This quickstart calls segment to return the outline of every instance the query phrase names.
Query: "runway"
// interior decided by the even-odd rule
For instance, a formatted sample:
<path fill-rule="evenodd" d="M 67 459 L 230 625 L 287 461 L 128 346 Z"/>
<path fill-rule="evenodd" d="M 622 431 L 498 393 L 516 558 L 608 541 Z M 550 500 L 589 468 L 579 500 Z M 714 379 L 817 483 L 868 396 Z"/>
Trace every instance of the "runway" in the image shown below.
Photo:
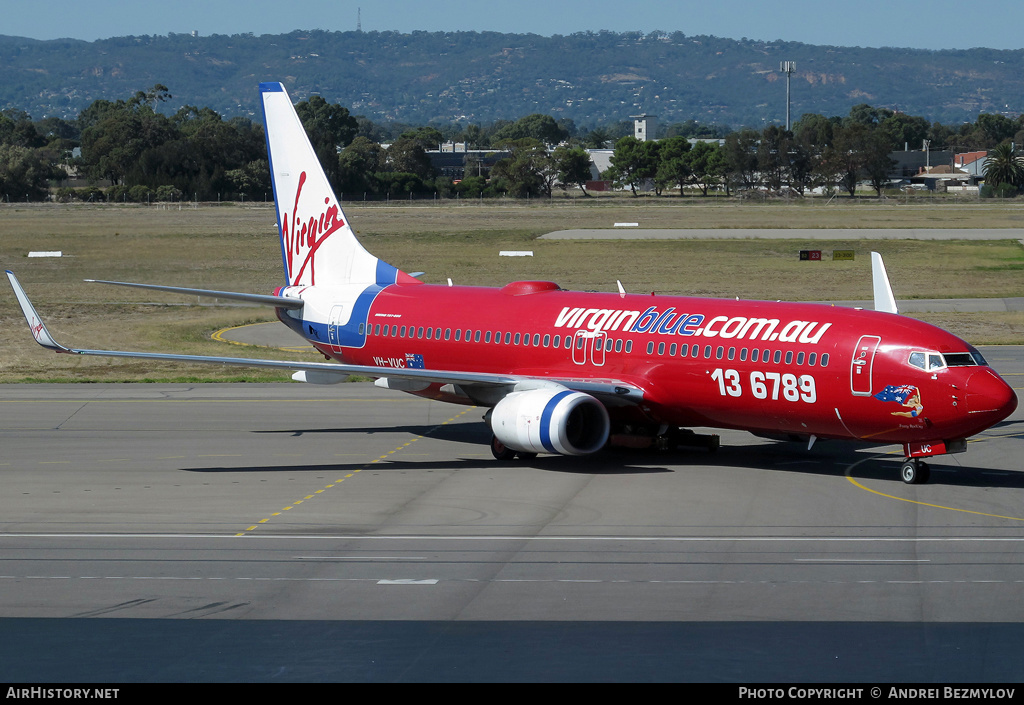
<path fill-rule="evenodd" d="M 725 431 L 721 452 L 605 454 L 583 459 L 552 457 L 500 465 L 490 457 L 480 409 L 444 405 L 364 385 L 125 385 L 12 385 L 0 387 L 0 631 L 0 679 L 13 682 L 528 680 L 971 681 L 1020 679 L 1024 583 L 1024 414 L 1020 411 L 970 444 L 968 454 L 935 459 L 931 484 L 910 487 L 897 480 L 898 448 L 821 442 L 811 450 Z M 1021 394 L 1024 386 L 1024 347 L 990 347 L 982 352 Z"/>

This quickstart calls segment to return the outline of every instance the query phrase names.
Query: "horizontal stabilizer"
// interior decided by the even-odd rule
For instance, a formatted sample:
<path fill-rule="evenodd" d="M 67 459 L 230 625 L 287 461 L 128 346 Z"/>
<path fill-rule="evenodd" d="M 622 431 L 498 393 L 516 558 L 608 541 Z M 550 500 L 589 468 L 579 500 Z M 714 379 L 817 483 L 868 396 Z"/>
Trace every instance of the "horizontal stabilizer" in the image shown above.
<path fill-rule="evenodd" d="M 288 309 L 302 309 L 305 303 L 299 299 L 278 296 L 189 288 L 122 282 L 86 279 L 85 282 L 155 290 L 186 295 L 193 295 L 252 303 Z"/>

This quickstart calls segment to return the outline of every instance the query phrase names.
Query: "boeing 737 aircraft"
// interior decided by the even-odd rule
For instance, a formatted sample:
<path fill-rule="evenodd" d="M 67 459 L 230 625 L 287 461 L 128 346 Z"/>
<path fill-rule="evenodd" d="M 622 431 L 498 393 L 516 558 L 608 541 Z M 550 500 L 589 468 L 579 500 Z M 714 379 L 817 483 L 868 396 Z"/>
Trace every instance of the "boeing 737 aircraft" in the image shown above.
<path fill-rule="evenodd" d="M 547 281 L 517 281 L 500 288 L 428 285 L 371 255 L 360 245 L 327 180 L 282 83 L 260 85 L 286 283 L 271 296 L 118 282 L 109 283 L 264 304 L 274 307 L 280 320 L 334 362 L 294 362 L 66 348 L 51 337 L 13 273 L 7 272 L 36 342 L 59 353 L 124 357 L 293 369 L 294 379 L 317 384 L 341 382 L 350 374 L 374 376 L 377 385 L 443 401 L 486 407 L 493 455 L 501 459 L 545 453 L 586 456 L 612 444 L 633 446 L 677 444 L 694 438 L 691 427 L 729 428 L 814 443 L 816 439 L 851 439 L 902 445 L 906 459 L 899 474 L 906 483 L 926 482 L 930 471 L 921 458 L 966 450 L 966 439 L 1005 419 L 1017 406 L 1016 394 L 972 346 L 940 328 L 899 315 L 880 256 L 873 254 L 875 311 L 811 304 L 623 294 L 568 292 Z"/>

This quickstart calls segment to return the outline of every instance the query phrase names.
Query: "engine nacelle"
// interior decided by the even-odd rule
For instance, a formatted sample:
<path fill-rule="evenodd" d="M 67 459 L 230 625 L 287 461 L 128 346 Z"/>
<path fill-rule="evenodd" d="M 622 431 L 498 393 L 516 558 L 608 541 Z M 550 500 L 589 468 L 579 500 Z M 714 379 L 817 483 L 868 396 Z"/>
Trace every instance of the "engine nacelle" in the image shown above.
<path fill-rule="evenodd" d="M 609 438 L 610 424 L 607 410 L 597 399 L 587 394 L 566 389 L 535 389 L 511 393 L 500 400 L 490 413 L 490 426 L 495 437 L 508 448 L 523 452 L 536 453 L 546 452 L 567 455 L 586 455 L 601 449 Z"/>

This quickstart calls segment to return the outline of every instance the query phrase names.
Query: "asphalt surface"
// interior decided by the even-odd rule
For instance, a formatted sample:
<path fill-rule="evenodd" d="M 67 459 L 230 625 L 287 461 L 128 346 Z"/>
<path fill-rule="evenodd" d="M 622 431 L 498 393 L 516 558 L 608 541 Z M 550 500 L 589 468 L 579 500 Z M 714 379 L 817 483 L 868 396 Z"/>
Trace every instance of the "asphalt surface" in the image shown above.
<path fill-rule="evenodd" d="M 1024 413 L 1020 411 L 973 442 L 967 454 L 934 459 L 931 484 L 910 487 L 897 480 L 898 448 L 819 442 L 813 450 L 725 431 L 721 452 L 609 453 L 582 459 L 551 457 L 500 464 L 491 459 L 480 409 L 448 406 L 364 385 L 119 385 L 13 385 L 0 387 L 0 678 L 10 682 L 313 681 L 549 681 L 960 682 L 1020 680 L 1024 581 Z M 989 347 L 983 353 L 1024 394 L 1024 347 Z"/>

